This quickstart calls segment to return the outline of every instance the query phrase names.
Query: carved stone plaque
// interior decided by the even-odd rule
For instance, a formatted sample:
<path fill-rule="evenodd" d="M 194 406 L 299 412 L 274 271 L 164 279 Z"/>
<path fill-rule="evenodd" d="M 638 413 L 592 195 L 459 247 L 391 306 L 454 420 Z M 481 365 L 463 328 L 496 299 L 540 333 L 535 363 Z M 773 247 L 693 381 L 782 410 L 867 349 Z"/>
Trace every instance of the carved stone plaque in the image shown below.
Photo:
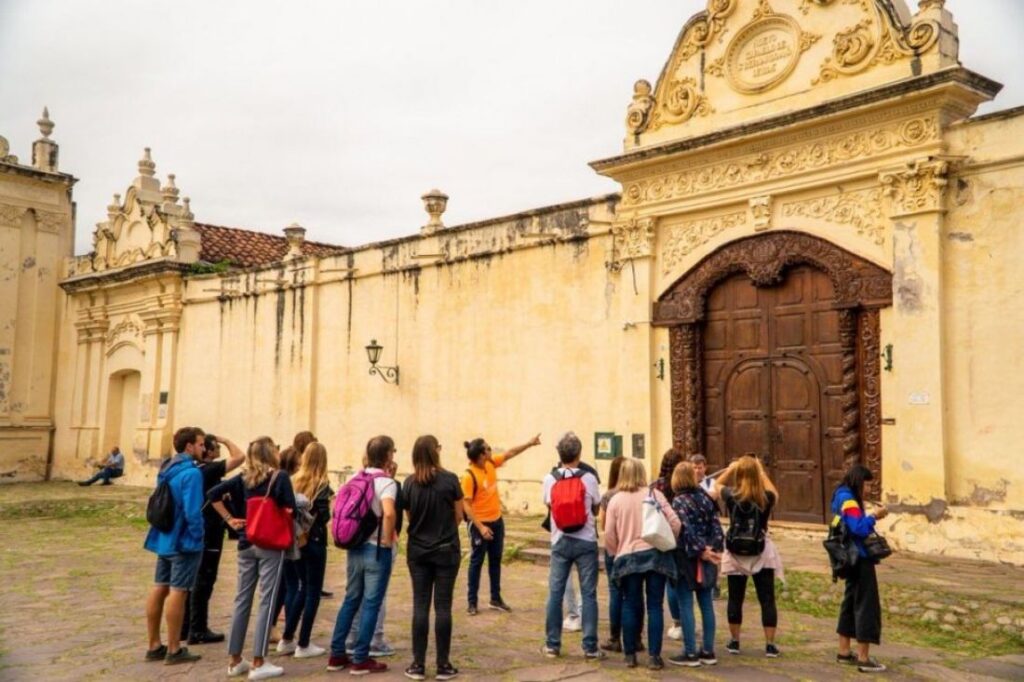
<path fill-rule="evenodd" d="M 727 77 L 733 88 L 739 92 L 753 94 L 770 89 L 787 77 L 796 66 L 802 51 L 800 27 L 792 18 L 780 15 L 774 15 L 749 24 L 737 34 L 728 47 L 726 55 Z"/>

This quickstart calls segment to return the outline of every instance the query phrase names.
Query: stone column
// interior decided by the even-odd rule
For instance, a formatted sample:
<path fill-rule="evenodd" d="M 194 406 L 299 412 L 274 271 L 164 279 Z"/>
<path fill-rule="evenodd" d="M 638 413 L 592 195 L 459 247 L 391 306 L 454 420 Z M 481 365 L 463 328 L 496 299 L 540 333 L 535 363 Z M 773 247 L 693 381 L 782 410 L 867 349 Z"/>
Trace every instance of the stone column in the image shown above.
<path fill-rule="evenodd" d="M 945 427 L 944 410 L 942 238 L 944 215 L 944 198 L 950 166 L 949 160 L 931 157 L 880 174 L 880 180 L 889 198 L 894 242 L 894 311 L 891 328 L 882 331 L 893 344 L 893 383 L 896 393 L 892 401 L 896 423 L 891 440 L 885 443 L 883 498 L 891 501 L 898 491 L 898 502 L 925 504 L 946 498 Z"/>

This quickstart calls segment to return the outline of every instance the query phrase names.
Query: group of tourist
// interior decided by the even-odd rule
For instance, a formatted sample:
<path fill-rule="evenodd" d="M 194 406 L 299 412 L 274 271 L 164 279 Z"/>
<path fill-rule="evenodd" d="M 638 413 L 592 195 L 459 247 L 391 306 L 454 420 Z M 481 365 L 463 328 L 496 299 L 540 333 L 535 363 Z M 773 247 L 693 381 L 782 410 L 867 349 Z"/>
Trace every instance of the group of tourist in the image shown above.
<path fill-rule="evenodd" d="M 419 437 L 411 450 L 412 475 L 397 482 L 396 447 L 390 436 L 375 436 L 367 445 L 362 469 L 335 492 L 328 481 L 326 448 L 310 432 L 303 432 L 283 451 L 268 437 L 257 438 L 244 452 L 229 440 L 187 426 L 174 435 L 175 456 L 163 463 L 147 514 L 152 524 L 144 546 L 157 554 L 155 580 L 147 604 L 149 644 L 145 659 L 171 665 L 200 659 L 185 646 L 225 640 L 208 628 L 208 604 L 215 583 L 225 528 L 237 540 L 238 582 L 228 643 L 228 675 L 257 680 L 280 676 L 285 670 L 267 659 L 275 623 L 285 614 L 275 652 L 300 658 L 328 656 L 327 669 L 359 675 L 387 671 L 381 659 L 395 652 L 383 637 L 386 598 L 403 524 L 413 597 L 412 661 L 404 673 L 409 679 L 425 680 L 431 605 L 435 612 L 435 679 L 448 680 L 459 674 L 450 657 L 454 592 L 462 557 L 459 526 L 466 522 L 470 547 L 467 611 L 476 616 L 483 563 L 488 563 L 491 610 L 512 611 L 500 592 L 504 533 L 496 469 L 541 441 L 538 437 L 498 455 L 483 438 L 465 442 L 468 467 L 460 477 L 441 466 L 441 444 L 431 435 Z M 739 654 L 746 583 L 752 580 L 760 607 L 767 658 L 777 657 L 775 579 L 782 578 L 782 560 L 766 528 L 779 495 L 756 456 L 744 455 L 713 476 L 707 476 L 705 458 L 669 450 L 657 479 L 649 482 L 643 461 L 618 456 L 611 462 L 609 486 L 602 495 L 597 470 L 581 461 L 582 443 L 571 431 L 557 441 L 558 463 L 543 480 L 543 500 L 548 509 L 551 550 L 543 655 L 553 658 L 562 655 L 562 630 L 582 629 L 583 657 L 600 661 L 610 652 L 623 652 L 628 667 L 638 666 L 638 654 L 646 649 L 648 669 L 663 669 L 664 602 L 667 594 L 673 623 L 667 634 L 683 641 L 678 654 L 666 657 L 669 664 L 696 667 L 716 664 L 714 599 L 720 574 L 727 577 L 728 653 Z M 870 471 L 855 464 L 834 494 L 832 510 L 855 538 L 862 560 L 848 574 L 838 628 L 837 662 L 855 664 L 863 673 L 886 670 L 869 656 L 869 646 L 879 642 L 881 621 L 877 579 L 862 543 L 885 512 L 867 515 L 862 496 Z M 346 589 L 328 649 L 310 640 L 324 588 L 328 537 L 346 550 Z M 598 529 L 604 536 L 610 630 L 608 640 L 598 644 Z M 242 655 L 257 588 L 259 593 L 251 662 Z M 694 602 L 701 613 L 702 635 L 698 646 Z M 164 520 L 158 510 L 173 499 L 172 516 Z M 730 522 L 727 532 L 721 527 L 721 503 Z M 161 640 L 161 621 L 167 619 L 167 644 Z M 574 566 L 579 579 L 578 594 L 570 579 Z M 225 479 L 227 473 L 244 464 L 241 475 Z M 227 447 L 228 459 L 218 459 L 219 446 Z M 563 605 L 578 612 L 563 620 Z"/>

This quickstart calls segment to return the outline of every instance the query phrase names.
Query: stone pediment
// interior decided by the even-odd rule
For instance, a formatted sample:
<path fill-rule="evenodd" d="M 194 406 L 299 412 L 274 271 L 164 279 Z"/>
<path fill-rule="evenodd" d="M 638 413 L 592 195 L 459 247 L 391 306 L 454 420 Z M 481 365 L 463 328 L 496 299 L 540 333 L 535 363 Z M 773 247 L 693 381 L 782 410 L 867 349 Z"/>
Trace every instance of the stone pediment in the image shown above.
<path fill-rule="evenodd" d="M 168 175 L 166 184 L 162 189 L 155 175 L 155 167 L 148 148 L 139 164 L 139 175 L 128 188 L 122 202 L 121 195 L 115 193 L 113 202 L 107 208 L 107 220 L 97 224 L 93 237 L 93 250 L 90 254 L 70 259 L 67 275 L 72 277 L 118 269 L 165 259 L 188 263 L 198 258 L 199 239 L 187 197 L 180 203 L 174 175 Z"/>
<path fill-rule="evenodd" d="M 956 27 L 942 0 L 921 0 L 918 14 L 912 15 L 903 0 L 709 0 L 707 10 L 693 17 L 682 30 L 655 87 L 639 80 L 627 116 L 626 150 L 670 142 L 804 108 L 858 92 L 958 65 Z"/>

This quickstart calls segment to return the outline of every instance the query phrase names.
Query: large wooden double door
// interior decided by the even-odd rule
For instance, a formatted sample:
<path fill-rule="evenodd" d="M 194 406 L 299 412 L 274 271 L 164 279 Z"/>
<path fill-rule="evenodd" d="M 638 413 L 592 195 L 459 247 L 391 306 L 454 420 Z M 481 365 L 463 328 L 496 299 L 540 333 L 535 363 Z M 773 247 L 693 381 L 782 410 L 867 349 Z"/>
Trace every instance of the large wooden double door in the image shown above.
<path fill-rule="evenodd" d="M 824 273 L 808 265 L 789 269 L 778 286 L 758 287 L 744 273 L 724 279 L 709 294 L 702 333 L 705 436 L 706 454 L 712 466 L 723 466 L 740 453 L 756 453 L 765 465 L 780 494 L 779 518 L 820 523 L 825 516 L 826 486 L 843 467 L 843 349 L 840 337 L 840 311 L 836 309 L 832 283 Z"/>

